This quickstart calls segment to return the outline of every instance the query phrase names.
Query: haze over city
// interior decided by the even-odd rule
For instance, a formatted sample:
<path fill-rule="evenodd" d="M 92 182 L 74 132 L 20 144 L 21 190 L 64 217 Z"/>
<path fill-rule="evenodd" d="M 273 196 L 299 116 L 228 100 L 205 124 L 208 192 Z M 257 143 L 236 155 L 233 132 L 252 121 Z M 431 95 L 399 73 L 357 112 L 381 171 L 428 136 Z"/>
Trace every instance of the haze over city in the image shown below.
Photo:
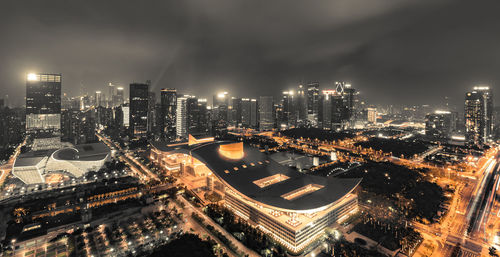
<path fill-rule="evenodd" d="M 472 85 L 481 84 L 495 85 L 500 79 L 497 47 L 500 43 L 500 26 L 497 15 L 499 4 L 494 1 L 386 1 L 330 1 L 320 2 L 258 1 L 251 4 L 244 1 L 154 1 L 138 4 L 121 1 L 52 1 L 48 3 L 37 1 L 7 1 L 2 3 L 0 31 L 3 35 L 0 56 L 6 65 L 0 70 L 2 94 L 8 94 L 12 102 L 18 105 L 23 103 L 24 91 L 21 86 L 25 75 L 30 72 L 55 72 L 64 74 L 63 92 L 78 96 L 84 91 L 93 92 L 110 83 L 125 85 L 133 81 L 151 80 L 154 89 L 165 87 L 180 87 L 184 93 L 210 97 L 213 91 L 228 91 L 256 98 L 263 89 L 276 96 L 285 88 L 291 88 L 302 82 L 317 81 L 326 86 L 336 81 L 349 81 L 375 104 L 390 101 L 394 103 L 435 104 L 448 95 L 456 105 L 462 103 L 462 93 Z"/>

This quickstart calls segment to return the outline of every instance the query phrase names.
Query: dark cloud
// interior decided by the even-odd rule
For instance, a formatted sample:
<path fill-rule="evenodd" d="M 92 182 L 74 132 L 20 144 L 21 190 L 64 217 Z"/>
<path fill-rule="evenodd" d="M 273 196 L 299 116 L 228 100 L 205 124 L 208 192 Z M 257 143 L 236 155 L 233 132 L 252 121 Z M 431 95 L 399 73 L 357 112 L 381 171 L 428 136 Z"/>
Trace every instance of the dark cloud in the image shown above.
<path fill-rule="evenodd" d="M 500 33 L 500 19 L 496 12 L 500 4 L 493 1 L 400 0 L 278 1 L 191 0 L 183 1 L 159 1 L 4 1 L 0 9 L 0 46 L 2 93 L 22 104 L 25 73 L 32 71 L 63 73 L 63 91 L 71 95 L 98 90 L 110 82 L 126 85 L 131 82 L 151 79 L 156 90 L 162 87 L 176 87 L 180 91 L 210 98 L 215 90 L 226 90 L 240 96 L 276 95 L 284 89 L 295 86 L 301 81 L 319 80 L 323 87 L 327 87 L 337 80 L 347 80 L 360 90 L 370 103 L 394 101 L 400 103 L 438 103 L 445 95 L 454 98 L 457 105 L 461 103 L 465 91 L 476 83 L 497 84 L 500 79 Z"/>

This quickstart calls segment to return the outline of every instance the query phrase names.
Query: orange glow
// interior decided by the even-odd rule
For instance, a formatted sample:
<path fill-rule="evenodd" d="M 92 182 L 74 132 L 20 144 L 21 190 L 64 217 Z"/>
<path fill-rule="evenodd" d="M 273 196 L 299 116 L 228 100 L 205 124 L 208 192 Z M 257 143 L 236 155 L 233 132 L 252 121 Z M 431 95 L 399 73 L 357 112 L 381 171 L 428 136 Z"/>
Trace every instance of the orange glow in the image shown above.
<path fill-rule="evenodd" d="M 285 199 L 290 201 L 303 196 L 307 194 L 309 194 L 320 189 L 324 187 L 323 185 L 313 184 L 309 184 L 307 185 L 302 187 L 285 194 L 281 195 L 281 197 Z"/>
<path fill-rule="evenodd" d="M 283 174 L 277 174 L 267 177 L 254 181 L 252 182 L 261 188 L 263 188 L 280 182 L 285 180 L 289 179 L 289 177 Z"/>
<path fill-rule="evenodd" d="M 219 147 L 219 153 L 223 156 L 227 158 L 236 160 L 244 157 L 243 142 L 239 142 L 237 143 L 221 145 Z"/>

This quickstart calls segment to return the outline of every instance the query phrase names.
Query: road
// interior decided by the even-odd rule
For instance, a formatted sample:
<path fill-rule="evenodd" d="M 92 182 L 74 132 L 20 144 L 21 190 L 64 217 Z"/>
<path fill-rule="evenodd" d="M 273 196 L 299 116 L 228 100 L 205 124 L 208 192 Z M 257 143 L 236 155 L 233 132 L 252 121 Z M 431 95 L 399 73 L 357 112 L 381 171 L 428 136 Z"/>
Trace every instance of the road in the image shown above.
<path fill-rule="evenodd" d="M 248 248 L 239 241 L 231 234 L 224 229 L 210 218 L 204 213 L 194 206 L 182 196 L 178 196 L 177 200 L 178 199 L 185 204 L 184 209 L 180 209 L 184 212 L 184 217 L 188 218 L 189 222 L 197 222 L 191 219 L 191 215 L 193 212 L 204 218 L 206 224 L 213 226 L 235 245 L 239 250 L 244 252 L 251 257 L 257 257 L 261 256 L 254 251 Z"/>
<path fill-rule="evenodd" d="M 96 136 L 109 147 L 112 149 L 115 148 L 119 150 L 118 152 L 120 156 L 120 160 L 128 164 L 133 172 L 142 180 L 151 180 L 151 179 L 155 180 L 160 181 L 160 179 L 158 175 L 154 173 L 128 153 L 122 149 L 120 145 L 115 143 L 104 135 L 96 132 Z"/>
<path fill-rule="evenodd" d="M 415 228 L 422 233 L 427 235 L 439 242 L 438 247 L 432 256 L 450 256 L 453 254 L 460 256 L 480 257 L 489 246 L 489 242 L 484 240 L 483 228 L 487 221 L 493 201 L 491 197 L 493 189 L 491 181 L 494 177 L 494 173 L 498 168 L 499 157 L 497 153 L 495 156 L 490 157 L 477 173 L 478 179 L 463 183 L 458 190 L 459 194 L 457 200 L 450 209 L 450 213 L 441 224 L 426 225 L 420 224 L 414 224 Z"/>
<path fill-rule="evenodd" d="M 7 178 L 11 172 L 15 161 L 19 155 L 21 151 L 22 145 L 23 147 L 26 143 L 26 138 L 22 143 L 17 146 L 13 154 L 8 161 L 4 165 L 0 166 L 0 186 L 2 186 Z"/>

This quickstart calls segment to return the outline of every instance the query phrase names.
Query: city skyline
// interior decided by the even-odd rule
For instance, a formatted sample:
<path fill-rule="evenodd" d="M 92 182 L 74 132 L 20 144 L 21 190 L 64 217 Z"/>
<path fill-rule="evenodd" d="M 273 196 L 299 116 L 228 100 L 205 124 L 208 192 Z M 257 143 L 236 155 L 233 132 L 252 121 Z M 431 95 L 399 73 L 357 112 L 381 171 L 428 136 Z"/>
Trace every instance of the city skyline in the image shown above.
<path fill-rule="evenodd" d="M 101 90 L 110 82 L 126 87 L 129 83 L 151 80 L 153 89 L 157 92 L 162 88 L 172 88 L 209 97 L 213 91 L 234 92 L 242 96 L 259 97 L 259 90 L 266 89 L 266 95 L 279 95 L 279 91 L 317 80 L 323 88 L 337 81 L 349 81 L 374 104 L 390 101 L 395 103 L 436 104 L 447 95 L 455 105 L 462 104 L 462 92 L 475 85 L 484 84 L 494 87 L 500 79 L 493 67 L 497 66 L 494 49 L 499 41 L 494 11 L 497 3 L 457 3 L 445 1 L 392 3 L 388 1 L 375 1 L 362 9 L 357 1 L 332 3 L 304 8 L 299 4 L 290 4 L 280 21 L 275 21 L 270 14 L 278 8 L 278 3 L 262 6 L 268 9 L 259 21 L 254 21 L 241 2 L 221 2 L 203 9 L 203 3 L 193 1 L 175 7 L 177 14 L 170 14 L 172 3 L 152 4 L 134 8 L 125 3 L 120 3 L 121 12 L 112 12 L 113 3 L 98 3 L 99 11 L 89 9 L 77 3 L 62 3 L 53 8 L 35 3 L 24 6 L 19 3 L 10 3 L 2 10 L 10 10 L 1 14 L 6 21 L 0 29 L 6 37 L 0 55 L 10 65 L 0 73 L 4 79 L 2 87 L 13 105 L 21 105 L 24 94 L 18 89 L 26 73 L 59 72 L 65 76 L 63 92 L 73 95 Z M 137 21 L 127 21 L 126 16 L 151 14 Z M 280 29 L 281 36 L 271 34 L 271 28 Z M 64 60 L 72 60 L 72 65 L 65 65 Z M 461 36 L 470 31 L 475 31 L 468 37 Z M 35 47 L 40 40 L 47 43 Z M 463 52 L 459 49 L 475 49 Z M 464 13 L 469 19 L 463 21 Z M 52 11 L 60 15 L 50 15 Z"/>

